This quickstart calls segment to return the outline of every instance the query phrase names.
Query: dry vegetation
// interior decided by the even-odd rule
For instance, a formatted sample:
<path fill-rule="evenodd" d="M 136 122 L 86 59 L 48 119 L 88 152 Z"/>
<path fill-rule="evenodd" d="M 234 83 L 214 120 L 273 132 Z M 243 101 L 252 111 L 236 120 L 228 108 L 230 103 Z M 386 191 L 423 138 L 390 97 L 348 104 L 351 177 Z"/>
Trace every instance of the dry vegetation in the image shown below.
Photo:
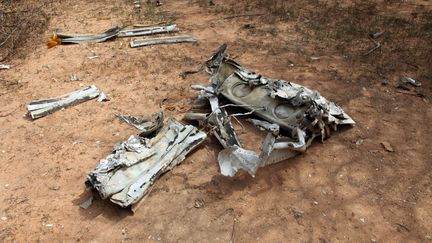
<path fill-rule="evenodd" d="M 295 29 L 302 37 L 294 44 L 304 47 L 311 47 L 316 54 L 330 51 L 340 55 L 344 55 L 356 70 L 363 64 L 368 64 L 369 72 L 375 73 L 376 77 L 383 78 L 394 73 L 413 72 L 420 79 L 430 80 L 432 76 L 432 59 L 432 11 L 420 5 L 412 5 L 413 13 L 399 12 L 397 6 L 404 2 L 397 0 L 387 0 L 383 2 L 393 7 L 383 9 L 380 1 L 365 1 L 361 0 L 349 1 L 319 1 L 315 0 L 301 1 L 266 0 L 262 1 L 233 1 L 213 7 L 203 4 L 209 11 L 218 13 L 222 12 L 229 15 L 238 15 L 248 13 L 262 13 L 264 15 L 252 18 L 270 25 L 266 31 L 273 36 L 290 34 L 283 29 L 278 29 L 275 24 L 283 22 L 291 23 Z M 377 32 L 384 32 L 383 36 L 378 40 L 383 46 L 371 55 L 364 55 L 375 45 L 369 40 L 368 35 Z M 251 32 L 259 35 L 264 33 L 253 28 Z M 270 48 L 284 49 L 283 46 L 275 47 Z M 399 62 L 406 65 L 399 65 L 394 62 Z"/>
<path fill-rule="evenodd" d="M 430 102 L 432 95 L 432 4 L 425 0 L 303 0 L 212 0 L 163 0 L 163 6 L 156 7 L 154 1 L 141 0 L 141 8 L 135 8 L 132 0 L 92 0 L 60 1 L 0 0 L 0 61 L 14 66 L 9 70 L 0 70 L 0 183 L 0 218 L 0 242 L 61 241 L 188 242 L 228 242 L 231 238 L 235 242 L 426 242 L 432 240 L 432 168 L 430 147 L 432 131 L 428 125 L 432 119 Z M 113 145 L 128 138 L 135 130 L 119 123 L 115 114 L 144 114 L 163 110 L 167 116 L 179 118 L 191 110 L 191 100 L 197 96 L 190 89 L 191 84 L 205 84 L 208 76 L 203 72 L 187 76 L 183 79 L 179 76 L 183 71 L 194 70 L 222 43 L 228 43 L 228 53 L 242 65 L 269 77 L 289 80 L 320 91 L 323 96 L 338 103 L 357 123 L 355 127 L 336 134 L 323 144 L 316 142 L 306 153 L 288 161 L 260 169 L 255 179 L 241 173 L 233 178 L 222 177 L 218 171 L 217 154 L 221 148 L 216 139 L 210 138 L 181 164 L 160 178 L 140 209 L 133 216 L 129 211 L 113 206 L 110 202 L 97 199 L 87 211 L 78 207 L 90 194 L 84 187 L 85 175 L 111 151 Z M 195 44 L 163 45 L 145 48 L 127 48 L 128 39 L 118 39 L 102 43 L 77 45 L 62 45 L 47 50 L 45 41 L 56 27 L 71 32 L 96 33 L 115 25 L 126 26 L 136 23 L 146 24 L 177 23 L 181 34 L 192 34 L 200 40 Z M 103 103 L 87 102 L 34 121 L 25 120 L 26 104 L 34 99 L 56 96 L 93 83 L 112 98 L 110 102 Z M 397 87 L 403 74 L 422 81 L 422 86 L 414 88 L 426 97 L 399 93 Z M 259 146 L 256 133 L 238 131 L 242 141 Z M 385 31 L 377 40 L 382 47 L 365 56 L 373 46 L 368 33 Z M 385 140 L 396 150 L 388 153 L 380 144 Z M 71 73 L 78 73 L 79 82 L 70 82 Z M 194 207 L 196 202 L 204 202 L 201 208 Z"/>
<path fill-rule="evenodd" d="M 19 0 L 1 0 L 0 5 L 0 62 L 11 58 L 15 54 L 17 49 L 22 48 L 26 43 L 39 38 L 41 33 L 46 30 L 48 18 L 44 1 L 36 1 L 38 2 Z"/>

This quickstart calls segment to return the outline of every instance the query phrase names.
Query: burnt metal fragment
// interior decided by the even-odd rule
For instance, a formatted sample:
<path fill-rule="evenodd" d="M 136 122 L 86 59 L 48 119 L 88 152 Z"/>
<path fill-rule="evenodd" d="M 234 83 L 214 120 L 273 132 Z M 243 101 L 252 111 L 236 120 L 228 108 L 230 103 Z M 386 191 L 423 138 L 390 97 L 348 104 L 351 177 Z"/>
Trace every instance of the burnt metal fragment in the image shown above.
<path fill-rule="evenodd" d="M 205 117 L 206 124 L 216 131 L 216 136 L 225 149 L 220 152 L 218 159 L 222 175 L 232 176 L 240 169 L 245 170 L 254 177 L 257 168 L 285 160 L 305 151 L 316 137 L 321 137 L 321 141 L 331 136 L 331 130 L 336 130 L 338 125 L 351 125 L 355 123 L 338 105 L 325 99 L 318 92 L 288 81 L 268 78 L 245 68 L 228 57 L 225 52 L 227 44 L 223 44 L 206 63 L 207 70 L 210 74 L 209 87 L 193 86 L 194 90 L 200 90 L 199 98 L 206 97 L 209 101 L 213 112 L 207 116 L 188 114 L 187 117 Z M 234 116 L 254 114 L 263 120 L 249 119 L 255 126 L 268 132 L 261 147 L 261 154 L 240 147 L 240 141 L 233 143 L 226 142 L 228 137 L 237 137 L 234 129 L 230 125 L 229 133 L 224 132 L 218 122 L 222 120 L 225 121 Z M 231 105 L 246 109 L 246 113 L 229 114 L 224 108 Z M 220 106 L 218 100 L 223 97 L 232 104 Z"/>

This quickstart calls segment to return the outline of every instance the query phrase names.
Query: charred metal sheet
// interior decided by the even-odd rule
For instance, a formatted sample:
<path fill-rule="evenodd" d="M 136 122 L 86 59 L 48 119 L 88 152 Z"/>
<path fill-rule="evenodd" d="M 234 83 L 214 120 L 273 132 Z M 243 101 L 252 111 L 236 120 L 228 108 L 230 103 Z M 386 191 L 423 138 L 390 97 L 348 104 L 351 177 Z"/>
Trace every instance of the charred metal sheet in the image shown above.
<path fill-rule="evenodd" d="M 179 43 L 188 42 L 193 43 L 197 41 L 198 40 L 194 37 L 190 36 L 175 36 L 171 37 L 165 37 L 146 39 L 140 39 L 132 40 L 130 43 L 130 47 L 132 48 L 151 45 L 164 44 Z"/>
<path fill-rule="evenodd" d="M 97 89 L 95 85 L 92 85 L 81 89 L 58 97 L 41 100 L 36 100 L 31 102 L 27 107 L 29 113 L 32 119 L 36 119 L 47 115 L 51 113 L 67 107 L 81 103 L 95 98 L 100 95 L 101 91 Z"/>
<path fill-rule="evenodd" d="M 262 145 L 260 154 L 241 148 L 239 144 L 225 144 L 218 138 L 225 147 L 218 156 L 221 173 L 228 176 L 233 176 L 239 168 L 245 170 L 254 176 L 257 168 L 290 158 L 306 150 L 315 138 L 320 136 L 322 140 L 327 139 L 331 134 L 331 130 L 336 130 L 338 125 L 354 124 L 355 122 L 336 104 L 327 100 L 317 92 L 300 85 L 283 80 L 270 79 L 245 68 L 228 57 L 225 52 L 227 44 L 223 44 L 206 63 L 207 70 L 210 74 L 209 87 L 194 86 L 193 88 L 201 91 L 200 97 L 208 97 L 212 107 L 212 114 L 216 112 L 212 104 L 212 99 L 217 101 L 218 97 L 222 96 L 234 105 L 250 111 L 243 114 L 254 114 L 264 120 L 249 119 L 252 124 L 259 128 L 269 132 Z M 234 116 L 227 113 L 222 117 L 229 117 Z M 211 119 L 206 120 L 211 126 Z M 231 136 L 236 136 L 234 129 Z"/>
<path fill-rule="evenodd" d="M 123 30 L 119 32 L 118 37 L 129 37 L 142 36 L 155 34 L 166 33 L 177 31 L 177 27 L 175 23 L 171 25 L 164 26 L 150 27 L 133 29 L 127 30 Z"/>
<path fill-rule="evenodd" d="M 120 27 L 116 26 L 109 29 L 102 33 L 98 34 L 90 35 L 92 34 L 75 34 L 63 33 L 59 31 L 56 31 L 54 36 L 60 39 L 61 43 L 73 43 L 77 44 L 86 43 L 94 43 L 103 42 L 107 40 L 117 36 L 120 31 Z"/>
<path fill-rule="evenodd" d="M 127 207 L 136 203 L 148 193 L 152 185 L 156 180 L 160 176 L 184 160 L 186 155 L 205 139 L 206 134 L 199 131 L 196 127 L 189 125 L 184 125 L 174 119 L 170 119 L 160 132 L 150 139 L 138 136 L 132 136 L 127 140 L 115 146 L 113 152 L 105 158 L 100 161 L 95 170 L 89 173 L 87 179 L 87 183 L 97 190 L 103 199 L 109 198 L 112 202 L 123 207 Z"/>
<path fill-rule="evenodd" d="M 141 131 L 140 136 L 146 136 L 153 133 L 158 131 L 163 125 L 163 116 L 164 118 L 163 112 L 159 112 L 149 116 L 140 116 L 122 115 L 118 115 L 118 118 L 123 122 L 125 122 L 130 125 L 140 130 Z"/>

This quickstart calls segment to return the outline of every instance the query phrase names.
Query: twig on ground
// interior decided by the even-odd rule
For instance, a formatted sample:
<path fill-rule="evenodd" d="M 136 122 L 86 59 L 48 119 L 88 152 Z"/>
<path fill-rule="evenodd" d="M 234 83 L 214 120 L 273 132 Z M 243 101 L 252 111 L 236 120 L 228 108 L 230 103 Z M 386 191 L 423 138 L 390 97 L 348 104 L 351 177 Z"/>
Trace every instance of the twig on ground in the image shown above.
<path fill-rule="evenodd" d="M 369 55 L 370 54 L 381 47 L 381 44 L 373 39 L 374 38 L 369 38 L 369 40 L 373 42 L 375 45 L 375 47 L 373 48 L 364 55 L 365 56 Z"/>
<path fill-rule="evenodd" d="M 186 79 L 187 76 L 193 74 L 201 72 L 203 69 L 204 71 L 204 66 L 202 65 L 201 64 L 197 70 L 191 70 L 185 71 L 179 74 L 181 75 L 179 75 L 182 79 Z"/>
<path fill-rule="evenodd" d="M 247 17 L 258 16 L 262 16 L 266 14 L 264 13 L 256 13 L 252 14 L 244 14 L 229 16 L 224 17 L 224 19 L 230 19 L 242 17 Z"/>

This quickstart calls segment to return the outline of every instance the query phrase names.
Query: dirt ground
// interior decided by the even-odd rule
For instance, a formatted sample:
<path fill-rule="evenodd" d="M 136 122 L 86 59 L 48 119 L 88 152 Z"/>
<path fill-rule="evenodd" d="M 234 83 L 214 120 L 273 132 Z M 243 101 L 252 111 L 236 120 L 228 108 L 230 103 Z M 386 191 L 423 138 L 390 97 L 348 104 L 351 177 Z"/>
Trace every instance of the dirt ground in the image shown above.
<path fill-rule="evenodd" d="M 432 241 L 432 168 L 431 131 L 432 109 L 430 103 L 432 96 L 432 1 L 422 0 L 358 2 L 344 1 L 244 1 L 214 0 L 211 6 L 207 1 L 165 0 L 160 8 L 143 2 L 141 10 L 134 9 L 133 1 L 79 0 L 75 1 L 41 1 L 48 21 L 39 34 L 33 35 L 17 49 L 15 54 L 2 62 L 13 65 L 11 69 L 0 71 L 0 242 L 71 242 L 75 241 L 112 242 L 425 242 Z M 222 43 L 228 43 L 228 53 L 244 66 L 269 77 L 289 80 L 319 91 L 325 97 L 338 103 L 357 123 L 354 127 L 337 132 L 324 143 L 315 142 L 307 152 L 293 159 L 260 169 L 254 179 L 244 172 L 230 179 L 220 175 L 216 159 L 221 147 L 212 135 L 181 164 L 161 177 L 136 213 L 117 207 L 110 202 L 97 199 L 88 210 L 78 207 L 91 194 L 84 186 L 86 174 L 94 168 L 98 161 L 110 152 L 114 144 L 127 138 L 137 131 L 117 120 L 116 114 L 145 114 L 161 110 L 179 119 L 191 109 L 191 102 L 196 95 L 190 88 L 191 84 L 206 84 L 208 76 L 203 72 L 182 78 L 178 75 L 184 71 L 197 69 Z M 114 25 L 124 26 L 136 22 L 151 24 L 175 22 L 183 33 L 197 36 L 198 43 L 153 46 L 133 49 L 128 47 L 129 39 L 118 39 L 98 44 L 62 45 L 47 50 L 46 41 L 54 29 L 60 28 L 68 32 L 89 33 L 100 32 Z M 104 103 L 89 101 L 33 121 L 26 118 L 26 106 L 31 100 L 60 95 L 93 83 L 110 96 L 112 101 Z M 403 74 L 422 81 L 422 86 L 413 91 L 403 91 L 397 87 Z M 366 31 L 386 31 L 378 40 L 383 46 L 366 56 L 373 46 Z M 253 134 L 241 133 L 239 138 L 252 144 L 256 141 Z M 380 142 L 389 142 L 395 152 L 387 152 Z M 71 83 L 70 76 L 75 72 L 80 80 Z M 203 207 L 195 207 L 196 202 L 203 202 Z M 237 16 L 246 13 L 256 16 Z"/>

